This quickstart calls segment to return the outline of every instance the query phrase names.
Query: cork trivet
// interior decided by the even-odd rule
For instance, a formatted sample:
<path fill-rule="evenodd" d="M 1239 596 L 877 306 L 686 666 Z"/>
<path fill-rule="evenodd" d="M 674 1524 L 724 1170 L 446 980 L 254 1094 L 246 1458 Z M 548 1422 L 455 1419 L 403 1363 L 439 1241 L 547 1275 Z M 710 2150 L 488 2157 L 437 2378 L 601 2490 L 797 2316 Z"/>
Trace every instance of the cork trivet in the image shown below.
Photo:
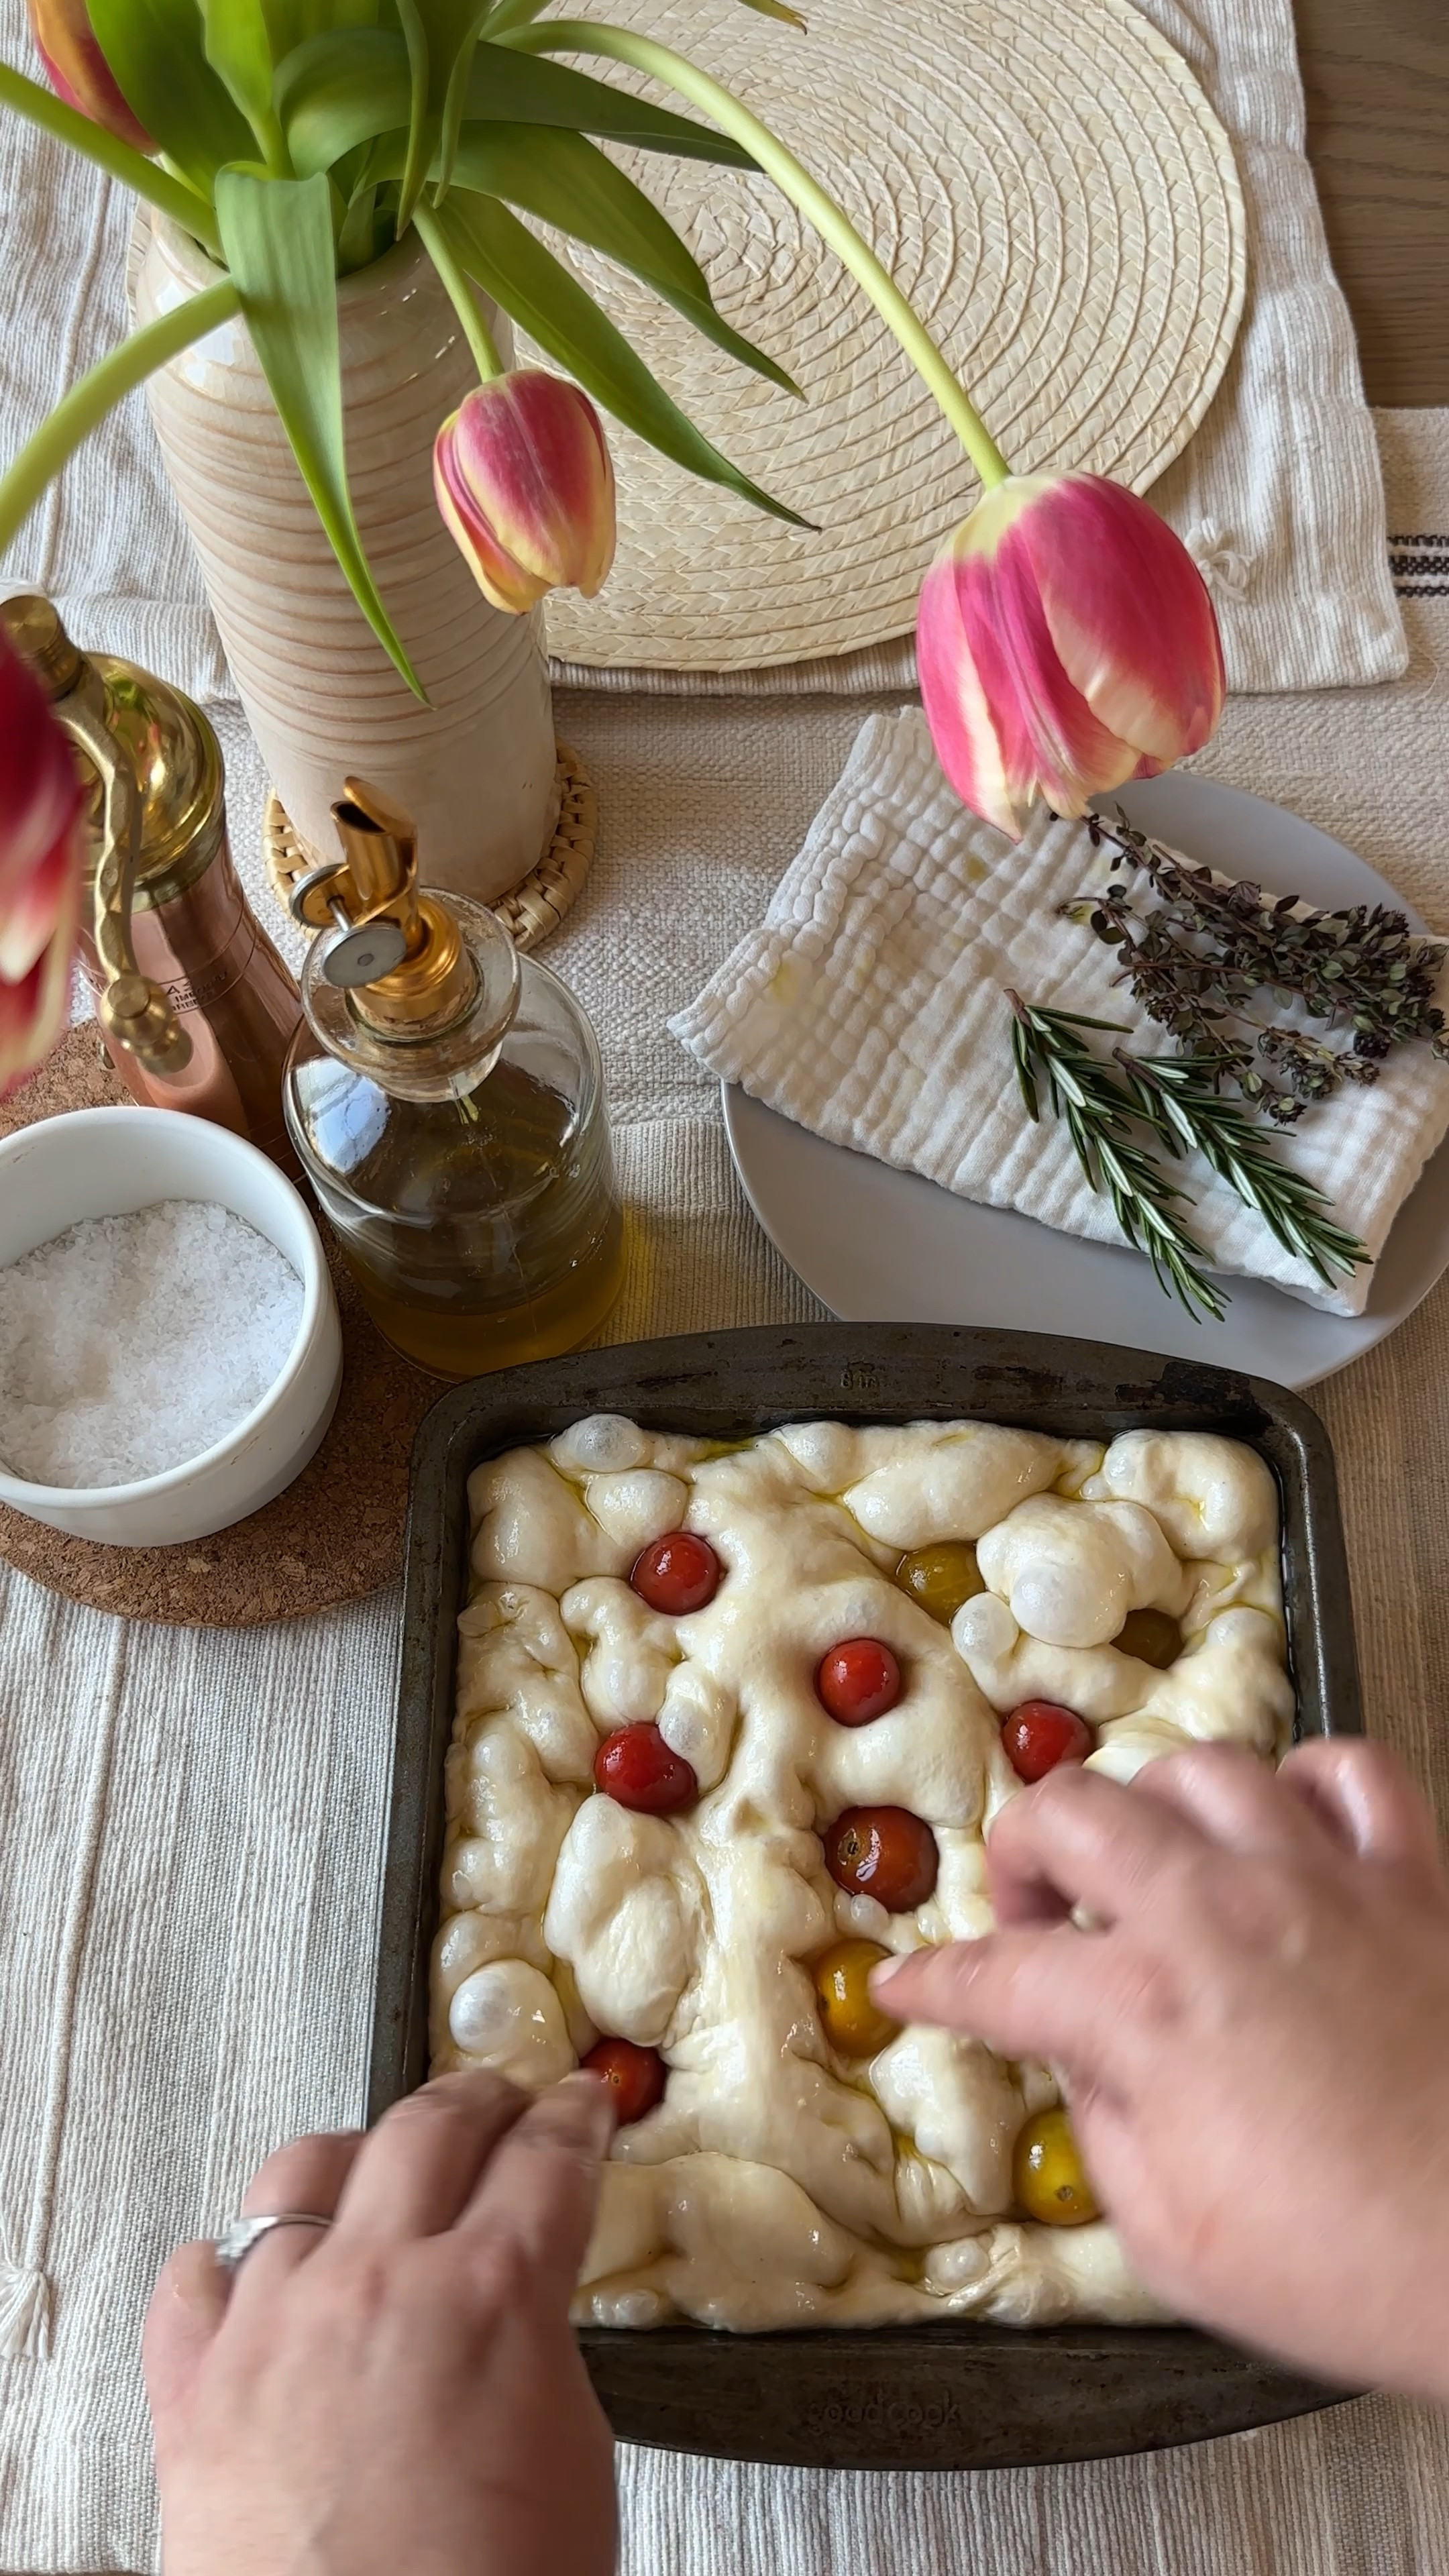
<path fill-rule="evenodd" d="M 597 826 L 597 794 L 578 754 L 561 741 L 556 741 L 556 776 L 560 799 L 559 814 L 550 846 L 531 872 L 491 907 L 521 952 L 535 948 L 557 928 L 577 897 L 593 860 Z M 263 820 L 263 856 L 270 887 L 283 909 L 288 910 L 293 887 L 317 862 L 304 848 L 278 796 L 268 794 Z"/>
<path fill-rule="evenodd" d="M 165 1548 L 125 1549 L 74 1538 L 0 1505 L 0 1556 L 33 1580 L 91 1607 L 152 1622 L 240 1628 L 308 1614 L 361 1597 L 392 1579 L 400 1571 L 411 1445 L 418 1423 L 445 1386 L 394 1352 L 367 1317 L 350 1273 L 325 1223 L 320 1228 L 338 1299 L 344 1347 L 344 1377 L 336 1415 L 315 1458 L 294 1484 L 257 1514 L 206 1539 Z M 0 1135 L 67 1110 L 125 1104 L 129 1099 L 101 1047 L 92 1022 L 73 1027 L 47 1064 L 21 1091 L 0 1105 Z"/>

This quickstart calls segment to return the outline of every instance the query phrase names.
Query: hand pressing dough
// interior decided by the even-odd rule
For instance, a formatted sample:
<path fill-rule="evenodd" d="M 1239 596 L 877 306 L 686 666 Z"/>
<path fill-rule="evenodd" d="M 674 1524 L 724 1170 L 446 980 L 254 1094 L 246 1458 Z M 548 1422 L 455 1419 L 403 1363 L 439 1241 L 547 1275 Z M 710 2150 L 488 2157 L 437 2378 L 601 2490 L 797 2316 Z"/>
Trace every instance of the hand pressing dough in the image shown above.
<path fill-rule="evenodd" d="M 434 2070 L 485 2063 L 530 2086 L 556 2081 L 603 2034 L 661 2050 L 669 2076 L 657 2107 L 616 2135 L 575 2313 L 608 2325 L 647 2326 L 681 2314 L 734 2330 L 974 2316 L 1012 2324 L 1155 2317 L 1106 2225 L 1048 2229 L 1012 2215 L 1011 2152 L 1023 2119 L 1056 2097 L 1051 2075 L 938 2031 L 904 2029 L 870 2059 L 843 2059 L 824 2037 L 811 1966 L 833 1940 L 861 1935 L 897 1952 L 989 1930 L 983 1835 L 1020 1784 L 1001 1750 L 1000 1719 L 1029 1697 L 1063 1701 L 1097 1729 L 1093 1764 L 1120 1777 L 1186 1741 L 1231 1737 L 1272 1753 L 1291 1731 L 1273 1480 L 1256 1453 L 1213 1435 L 1130 1433 L 1106 1445 L 978 1424 L 794 1425 L 727 1448 L 603 1415 L 481 1467 L 471 1480 L 473 1595 L 463 1613 L 433 1988 Z M 939 1866 L 930 1898 L 904 1913 L 831 1881 L 820 1836 L 847 1807 L 905 1807 L 932 1829 Z M 593 1756 L 607 1734 L 650 1721 L 697 1775 L 698 1797 L 668 1816 L 633 1812 L 593 1787 Z M 821 1656 L 856 1636 L 889 1646 L 904 1676 L 900 1702 L 866 1725 L 836 1724 L 813 1687 Z M 723 1569 L 713 1600 L 678 1618 L 648 1608 L 628 1582 L 638 1551 L 678 1527 L 709 1540 Z M 894 1581 L 901 1553 L 945 1540 L 973 1540 L 985 1589 L 944 1629 Z M 1129 1612 L 1145 1608 L 1179 1621 L 1184 1650 L 1164 1672 L 1113 1644 Z"/>

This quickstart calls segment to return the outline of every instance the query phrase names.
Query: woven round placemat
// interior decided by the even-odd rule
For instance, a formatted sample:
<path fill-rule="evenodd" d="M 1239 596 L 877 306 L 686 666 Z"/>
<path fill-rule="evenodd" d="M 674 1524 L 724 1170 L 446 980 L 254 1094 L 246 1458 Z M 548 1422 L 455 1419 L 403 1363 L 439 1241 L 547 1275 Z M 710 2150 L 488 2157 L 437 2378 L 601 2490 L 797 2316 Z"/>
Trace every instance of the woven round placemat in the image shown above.
<path fill-rule="evenodd" d="M 1229 141 L 1186 63 L 1128 0 L 820 0 L 805 36 L 742 11 L 735 0 L 672 0 L 668 41 L 706 66 L 769 123 L 851 215 L 947 354 L 1015 469 L 1090 466 L 1144 490 L 1182 450 L 1221 380 L 1240 318 L 1245 273 L 1243 204 Z M 738 467 L 816 524 L 818 535 L 790 529 L 682 471 L 611 421 L 621 516 L 618 558 L 598 599 L 556 591 L 547 603 L 550 651 L 565 663 L 724 670 L 838 654 L 909 632 L 921 572 L 978 492 L 955 438 L 860 289 L 765 178 L 652 154 L 623 157 L 701 262 L 722 313 L 795 375 L 804 405 L 724 357 L 637 281 L 575 245 L 571 263 L 684 409 Z M 610 17 L 657 33 L 657 0 L 616 0 Z"/>
<path fill-rule="evenodd" d="M 593 861 L 597 829 L 597 794 L 578 754 L 562 741 L 556 741 L 559 813 L 550 847 L 526 877 L 492 907 L 520 950 L 527 951 L 539 945 L 556 929 L 575 901 Z M 317 863 L 313 855 L 304 848 L 278 796 L 270 792 L 263 814 L 263 855 L 269 885 L 285 911 L 295 882 Z"/>
<path fill-rule="evenodd" d="M 393 1350 L 372 1325 L 329 1229 L 321 1227 L 338 1299 L 344 1344 L 344 1376 L 337 1412 L 316 1457 L 290 1488 L 251 1518 L 200 1541 L 167 1548 L 130 1549 L 104 1546 L 63 1534 L 0 1505 L 0 1557 L 37 1582 L 91 1607 L 152 1622 L 215 1627 L 243 1627 L 300 1616 L 362 1597 L 392 1579 L 401 1569 L 411 1447 L 417 1424 L 446 1388 Z M 38 1076 L 0 1106 L 0 1135 L 64 1111 L 129 1101 L 89 1021 L 73 1028 Z"/>

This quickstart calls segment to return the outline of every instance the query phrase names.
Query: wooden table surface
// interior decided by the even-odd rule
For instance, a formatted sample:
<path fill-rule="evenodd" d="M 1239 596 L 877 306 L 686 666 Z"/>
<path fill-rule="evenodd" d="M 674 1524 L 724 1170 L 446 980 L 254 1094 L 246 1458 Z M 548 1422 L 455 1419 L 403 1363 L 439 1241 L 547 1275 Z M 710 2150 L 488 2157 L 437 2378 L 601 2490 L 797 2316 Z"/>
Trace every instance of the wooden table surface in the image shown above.
<path fill-rule="evenodd" d="M 1449 404 L 1449 0 L 1294 0 L 1308 109 L 1308 148 L 1317 177 L 1333 259 L 1356 321 L 1368 400 L 1376 405 L 1417 407 Z"/>

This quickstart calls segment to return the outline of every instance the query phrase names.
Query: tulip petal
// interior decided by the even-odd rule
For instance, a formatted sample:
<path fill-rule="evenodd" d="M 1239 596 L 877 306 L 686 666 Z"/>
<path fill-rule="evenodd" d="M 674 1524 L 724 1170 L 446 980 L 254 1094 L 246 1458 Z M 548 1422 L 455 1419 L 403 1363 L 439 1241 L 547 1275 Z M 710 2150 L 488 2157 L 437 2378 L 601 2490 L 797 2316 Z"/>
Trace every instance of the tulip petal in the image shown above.
<path fill-rule="evenodd" d="M 1009 530 L 993 563 L 970 567 L 977 577 L 963 586 L 961 608 L 964 638 L 991 710 L 1001 744 L 1007 791 L 1014 808 L 1022 817 L 1040 794 L 1061 814 L 1081 814 L 1092 795 L 1122 784 L 1130 774 L 1139 753 L 1104 726 L 1067 675 L 1056 651 L 1020 527 Z"/>
<path fill-rule="evenodd" d="M 27 974 L 50 943 L 67 910 L 72 882 L 81 871 L 77 833 L 68 825 L 41 859 L 0 902 L 0 977 L 15 984 Z"/>
<path fill-rule="evenodd" d="M 80 919 L 81 883 L 79 867 L 70 871 L 68 895 L 49 943 L 23 977 L 13 980 L 0 975 L 0 1100 L 38 1069 L 56 1045 L 68 1024 L 72 970 Z"/>
<path fill-rule="evenodd" d="M 70 742 L 59 726 L 37 677 L 0 629 L 0 1095 L 42 1062 L 66 1024 L 73 956 L 79 927 L 85 837 L 82 786 Z"/>
<path fill-rule="evenodd" d="M 917 668 L 925 712 L 942 768 L 962 803 L 1016 840 L 1024 825 L 1009 797 L 1000 745 L 987 699 L 965 646 L 953 561 L 943 556 L 928 571 L 921 589 L 917 623 Z"/>
<path fill-rule="evenodd" d="M 925 709 L 943 767 L 965 803 L 1016 838 L 1038 795 L 1064 816 L 1084 814 L 1091 799 L 1137 776 L 1151 776 L 1208 740 L 1221 709 L 1225 681 L 1216 622 L 1202 578 L 1173 531 L 1138 497 L 1098 476 L 1011 477 L 987 494 L 950 540 L 923 582 L 918 621 L 918 666 Z"/>
<path fill-rule="evenodd" d="M 31 31 L 51 88 L 61 100 L 143 154 L 154 155 L 156 144 L 134 115 L 91 28 L 85 0 L 27 0 Z"/>
<path fill-rule="evenodd" d="M 1104 478 L 1084 475 L 1064 478 L 1023 523 L 1022 536 L 1043 603 L 1048 627 L 1063 669 L 1105 727 L 1164 766 L 1199 748 L 1210 738 L 1221 712 L 1226 687 L 1216 619 L 1201 573 L 1174 532 L 1140 497 Z"/>
<path fill-rule="evenodd" d="M 493 604 L 515 611 L 530 606 L 553 587 L 576 586 L 586 597 L 595 595 L 614 560 L 616 504 L 612 464 L 598 413 L 576 386 L 541 369 L 518 369 L 499 377 L 473 391 L 439 433 L 435 449 L 435 486 L 441 512 Z"/>
<path fill-rule="evenodd" d="M 461 471 L 456 449 L 454 415 L 440 430 L 434 451 L 434 489 L 440 513 L 467 559 L 482 590 L 493 606 L 508 613 L 524 613 L 545 595 L 551 583 L 528 573 L 500 543 Z"/>

